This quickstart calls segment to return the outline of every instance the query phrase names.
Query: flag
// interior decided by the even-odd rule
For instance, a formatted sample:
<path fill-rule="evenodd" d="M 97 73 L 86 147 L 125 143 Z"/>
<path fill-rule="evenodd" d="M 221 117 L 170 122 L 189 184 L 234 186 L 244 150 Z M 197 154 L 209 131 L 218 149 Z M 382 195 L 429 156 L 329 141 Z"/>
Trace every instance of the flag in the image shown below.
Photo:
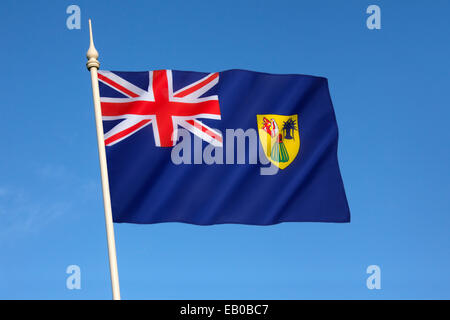
<path fill-rule="evenodd" d="M 283 222 L 350 222 L 350 215 L 337 158 L 338 130 L 326 78 L 303 75 L 280 75 L 238 70 L 209 73 L 166 70 L 140 72 L 100 71 L 98 75 L 113 218 L 114 222 L 139 223 L 181 222 L 202 225 L 229 223 L 268 225 Z"/>

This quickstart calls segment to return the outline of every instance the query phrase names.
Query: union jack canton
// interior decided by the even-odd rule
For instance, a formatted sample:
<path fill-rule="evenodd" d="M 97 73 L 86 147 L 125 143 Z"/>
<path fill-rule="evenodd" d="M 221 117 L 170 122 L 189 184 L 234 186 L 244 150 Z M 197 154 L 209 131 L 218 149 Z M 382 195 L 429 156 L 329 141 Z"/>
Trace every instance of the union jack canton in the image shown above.
<path fill-rule="evenodd" d="M 178 127 L 184 128 L 193 134 L 217 147 L 222 147 L 222 134 L 204 124 L 200 119 L 221 119 L 218 96 L 207 94 L 219 82 L 219 73 L 210 73 L 199 80 L 185 85 L 174 92 L 173 85 L 173 75 L 172 70 L 163 70 L 149 71 L 147 81 L 142 81 L 142 77 L 126 77 L 133 72 L 119 72 L 99 70 L 98 75 L 99 82 L 108 87 L 101 90 L 101 104 L 103 121 L 116 120 L 123 120 L 104 134 L 105 146 L 111 146 L 120 142 L 147 126 L 152 124 L 155 145 L 159 147 L 173 147 L 178 139 L 177 131 Z"/>

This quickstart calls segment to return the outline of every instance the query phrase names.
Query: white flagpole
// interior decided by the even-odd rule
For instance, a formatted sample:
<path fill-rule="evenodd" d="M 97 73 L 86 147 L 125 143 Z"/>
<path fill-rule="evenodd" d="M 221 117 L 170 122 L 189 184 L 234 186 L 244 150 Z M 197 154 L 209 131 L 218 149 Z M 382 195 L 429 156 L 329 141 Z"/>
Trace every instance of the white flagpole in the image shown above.
<path fill-rule="evenodd" d="M 120 300 L 120 291 L 115 243 L 114 230 L 112 215 L 108 176 L 104 138 L 100 99 L 98 81 L 98 71 L 100 64 L 98 60 L 98 53 L 94 46 L 91 22 L 89 18 L 90 46 L 87 52 L 87 57 L 88 61 L 86 65 L 91 75 L 92 86 L 96 125 L 101 175 L 102 183 L 103 197 L 105 218 L 107 237 L 110 270 L 113 298 L 113 300 Z"/>

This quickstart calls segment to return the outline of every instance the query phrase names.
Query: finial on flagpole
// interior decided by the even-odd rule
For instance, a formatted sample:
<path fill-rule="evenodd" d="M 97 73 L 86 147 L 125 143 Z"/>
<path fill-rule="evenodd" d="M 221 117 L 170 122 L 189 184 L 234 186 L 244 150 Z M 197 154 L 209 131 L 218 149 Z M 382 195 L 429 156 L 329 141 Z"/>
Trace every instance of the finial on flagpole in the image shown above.
<path fill-rule="evenodd" d="M 90 44 L 89 48 L 87 52 L 87 57 L 88 61 L 86 65 L 89 71 L 92 67 L 99 69 L 100 64 L 98 60 L 97 60 L 99 55 L 94 45 L 92 29 L 91 21 L 89 18 L 89 24 L 90 40 Z"/>

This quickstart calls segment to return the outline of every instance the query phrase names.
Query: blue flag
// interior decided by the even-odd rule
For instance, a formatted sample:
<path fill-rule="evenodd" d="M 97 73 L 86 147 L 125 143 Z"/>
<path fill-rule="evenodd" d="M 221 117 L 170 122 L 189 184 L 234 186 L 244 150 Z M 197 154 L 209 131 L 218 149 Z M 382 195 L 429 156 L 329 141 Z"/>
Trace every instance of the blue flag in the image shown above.
<path fill-rule="evenodd" d="M 142 72 L 120 72 L 99 70 L 99 82 L 113 217 L 114 222 L 141 223 L 180 222 L 202 225 L 229 223 L 268 225 L 283 222 L 350 222 L 350 214 L 337 160 L 338 130 L 326 78 L 303 75 L 279 75 L 239 70 L 231 70 L 215 73 L 207 73 L 165 70 Z"/>

